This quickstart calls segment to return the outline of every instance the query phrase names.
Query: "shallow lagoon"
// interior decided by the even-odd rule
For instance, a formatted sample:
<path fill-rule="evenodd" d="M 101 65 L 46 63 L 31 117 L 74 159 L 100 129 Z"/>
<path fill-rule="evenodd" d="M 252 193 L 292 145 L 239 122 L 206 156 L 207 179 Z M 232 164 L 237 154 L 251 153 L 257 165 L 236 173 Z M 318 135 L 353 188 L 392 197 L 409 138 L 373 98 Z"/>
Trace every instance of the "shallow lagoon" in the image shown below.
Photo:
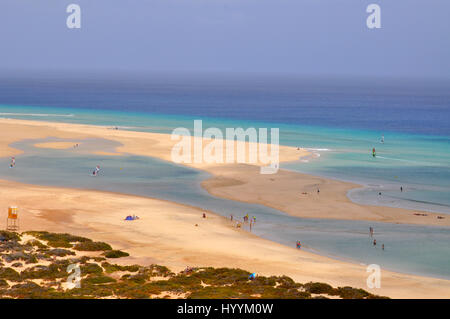
<path fill-rule="evenodd" d="M 21 149 L 26 152 L 17 157 L 17 167 L 9 169 L 9 159 L 0 159 L 0 177 L 26 183 L 54 186 L 60 186 L 118 192 L 164 199 L 194 206 L 213 211 L 227 218 L 232 214 L 237 217 L 247 214 L 257 217 L 257 222 L 251 231 L 261 237 L 294 247 L 296 241 L 301 239 L 304 249 L 335 258 L 367 264 L 375 263 L 386 269 L 402 272 L 450 279 L 450 228 L 404 225 L 357 221 L 344 221 L 320 219 L 302 219 L 289 216 L 279 211 L 263 206 L 237 202 L 214 197 L 201 188 L 200 182 L 209 177 L 209 174 L 179 165 L 147 157 L 131 156 L 96 156 L 88 154 L 91 150 L 110 152 L 114 152 L 115 142 L 98 139 L 87 140 L 77 148 L 65 150 L 34 149 L 33 144 L 41 142 L 70 141 L 50 138 L 43 140 L 31 140 L 14 143 L 13 147 Z M 374 248 L 367 232 L 370 226 L 374 227 L 378 245 Z M 90 176 L 96 164 L 102 166 L 99 177 Z M 383 243 L 387 246 L 385 251 L 380 250 Z"/>

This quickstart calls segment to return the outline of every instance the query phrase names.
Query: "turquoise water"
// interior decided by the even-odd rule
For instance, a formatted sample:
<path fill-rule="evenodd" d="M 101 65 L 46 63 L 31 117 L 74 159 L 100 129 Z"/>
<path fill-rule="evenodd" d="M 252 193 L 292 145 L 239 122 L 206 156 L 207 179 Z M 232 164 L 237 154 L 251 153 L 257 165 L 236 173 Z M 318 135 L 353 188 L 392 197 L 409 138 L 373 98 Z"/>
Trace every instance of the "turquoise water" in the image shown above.
<path fill-rule="evenodd" d="M 193 119 L 202 119 L 204 130 L 208 127 L 217 127 L 223 130 L 227 127 L 244 127 L 269 128 L 276 127 L 280 128 L 280 143 L 284 145 L 306 147 L 316 156 L 293 163 L 283 163 L 282 168 L 354 182 L 365 185 L 365 188 L 352 191 L 348 195 L 353 201 L 365 204 L 408 208 L 450 214 L 450 138 L 445 135 L 440 136 L 430 135 L 410 134 L 399 132 L 382 132 L 371 130 L 333 128 L 316 126 L 284 124 L 221 118 L 199 117 L 184 115 L 166 115 L 106 110 L 90 110 L 70 108 L 0 106 L 0 117 L 54 121 L 97 125 L 116 126 L 125 130 L 147 131 L 169 133 L 176 127 L 185 127 L 193 131 Z M 373 158 L 370 153 L 374 146 L 377 151 L 377 157 Z M 384 143 L 379 142 L 383 134 L 385 139 Z M 399 191 L 403 186 L 403 192 Z"/>
<path fill-rule="evenodd" d="M 304 249 L 336 258 L 367 264 L 378 263 L 382 268 L 409 273 L 450 279 L 450 228 L 403 225 L 358 221 L 346 221 L 296 218 L 267 207 L 231 201 L 211 196 L 200 185 L 201 181 L 209 177 L 207 173 L 151 158 L 135 156 L 93 156 L 88 153 L 93 150 L 112 152 L 118 143 L 99 139 L 87 139 L 77 148 L 66 150 L 46 150 L 34 148 L 32 145 L 39 142 L 72 141 L 52 138 L 38 140 L 30 140 L 13 143 L 13 146 L 26 152 L 18 157 L 17 166 L 12 169 L 8 167 L 9 158 L 0 159 L 0 176 L 7 179 L 33 184 L 104 190 L 160 198 L 194 206 L 213 211 L 228 218 L 232 213 L 237 219 L 247 213 L 251 216 L 256 216 L 257 222 L 252 231 L 257 235 L 293 247 L 297 239 L 302 241 Z M 374 227 L 378 246 L 374 248 L 368 233 L 369 227 Z M 101 165 L 100 175 L 96 177 L 89 176 L 96 165 Z M 385 252 L 379 247 L 384 243 L 386 247 Z"/>

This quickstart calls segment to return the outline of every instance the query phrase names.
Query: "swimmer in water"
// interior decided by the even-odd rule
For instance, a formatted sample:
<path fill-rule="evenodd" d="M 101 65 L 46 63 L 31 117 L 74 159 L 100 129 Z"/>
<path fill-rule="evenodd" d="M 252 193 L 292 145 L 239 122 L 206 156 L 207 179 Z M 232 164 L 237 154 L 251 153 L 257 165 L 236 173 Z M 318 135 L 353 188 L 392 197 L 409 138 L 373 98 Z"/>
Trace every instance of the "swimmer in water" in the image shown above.
<path fill-rule="evenodd" d="M 97 165 L 92 174 L 93 176 L 97 176 L 100 170 L 100 166 L 98 165 Z"/>

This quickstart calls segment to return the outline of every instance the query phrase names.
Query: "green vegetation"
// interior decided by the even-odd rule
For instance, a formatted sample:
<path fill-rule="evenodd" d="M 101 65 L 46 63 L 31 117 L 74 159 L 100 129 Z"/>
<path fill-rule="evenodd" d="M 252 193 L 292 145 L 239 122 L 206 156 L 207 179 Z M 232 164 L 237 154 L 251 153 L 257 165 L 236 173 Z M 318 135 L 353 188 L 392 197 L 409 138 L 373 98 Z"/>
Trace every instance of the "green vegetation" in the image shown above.
<path fill-rule="evenodd" d="M 93 285 L 100 284 L 104 284 L 109 283 L 116 282 L 116 280 L 110 277 L 102 275 L 99 275 L 95 276 L 90 276 L 84 279 L 83 278 L 82 284 L 95 284 Z"/>
<path fill-rule="evenodd" d="M 91 242 L 92 240 L 83 237 L 75 236 L 65 233 L 51 233 L 44 231 L 30 231 L 24 233 L 48 242 L 48 245 L 55 248 L 71 248 L 74 242 Z"/>
<path fill-rule="evenodd" d="M 49 255 L 55 256 L 62 257 L 70 255 L 74 255 L 76 254 L 72 251 L 66 249 L 56 248 L 54 249 L 48 250 L 47 253 Z"/>
<path fill-rule="evenodd" d="M 14 232 L 4 231 L 0 231 L 0 239 L 3 241 L 19 241 L 21 238 L 19 234 Z"/>
<path fill-rule="evenodd" d="M 165 298 L 169 297 L 190 298 L 277 298 L 302 299 L 335 297 L 361 299 L 384 298 L 370 294 L 366 290 L 349 287 L 334 288 L 326 283 L 311 282 L 304 284 L 297 283 L 287 276 L 257 276 L 254 280 L 249 279 L 250 272 L 240 269 L 203 267 L 199 268 L 190 268 L 178 274 L 172 272 L 167 267 L 154 264 L 148 266 L 132 265 L 120 265 L 108 263 L 105 258 L 118 258 L 130 255 L 119 250 L 113 250 L 110 245 L 102 242 L 95 242 L 89 239 L 68 234 L 57 234 L 45 232 L 26 232 L 35 238 L 24 244 L 20 243 L 20 235 L 12 232 L 0 232 L 0 255 L 7 266 L 0 262 L 0 298 L 111 298 Z M 68 265 L 78 264 L 81 278 L 80 288 L 66 289 L 68 276 L 75 273 L 68 272 Z M 75 250 L 91 252 L 83 257 L 75 253 Z M 20 273 L 11 267 L 24 267 Z M 40 242 L 40 240 L 47 242 L 48 246 Z"/>
<path fill-rule="evenodd" d="M 35 237 L 42 240 L 49 241 L 58 241 L 71 243 L 76 242 L 91 242 L 92 240 L 87 238 L 76 236 L 71 235 L 66 233 L 51 233 L 44 231 L 30 231 L 24 233 Z"/>
<path fill-rule="evenodd" d="M 107 262 L 103 262 L 101 265 L 105 270 L 107 273 L 111 273 L 119 271 L 136 272 L 142 267 L 138 265 L 136 265 L 124 266 L 112 264 L 110 264 Z"/>
<path fill-rule="evenodd" d="M 125 252 L 118 250 L 109 250 L 111 251 L 107 251 L 102 254 L 103 255 L 107 258 L 118 258 L 125 257 L 129 256 L 129 254 Z"/>
<path fill-rule="evenodd" d="M 0 279 L 2 279 L 12 281 L 21 281 L 21 277 L 19 273 L 15 270 L 11 268 L 7 267 L 8 268 L 1 268 L 0 271 Z"/>
<path fill-rule="evenodd" d="M 97 242 L 87 241 L 85 242 L 81 242 L 76 245 L 75 245 L 74 249 L 80 251 L 107 251 L 112 250 L 112 247 L 110 245 L 103 242 Z"/>
<path fill-rule="evenodd" d="M 337 295 L 336 290 L 331 286 L 325 283 L 315 282 L 316 283 L 311 282 L 309 283 L 303 285 L 303 286 L 305 290 L 306 291 L 313 294 L 320 294 Z"/>
<path fill-rule="evenodd" d="M 42 249 L 46 249 L 48 247 L 42 243 L 38 240 L 31 240 L 26 243 L 26 245 L 27 245 L 35 247 Z"/>

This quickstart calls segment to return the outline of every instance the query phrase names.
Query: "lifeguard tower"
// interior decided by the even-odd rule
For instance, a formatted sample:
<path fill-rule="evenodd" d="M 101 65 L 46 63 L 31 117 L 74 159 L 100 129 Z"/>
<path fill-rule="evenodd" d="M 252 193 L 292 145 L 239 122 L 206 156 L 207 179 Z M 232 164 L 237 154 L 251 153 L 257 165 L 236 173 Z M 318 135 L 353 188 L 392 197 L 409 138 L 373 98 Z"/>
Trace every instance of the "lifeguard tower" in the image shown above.
<path fill-rule="evenodd" d="M 18 231 L 19 229 L 18 211 L 18 207 L 14 206 L 12 206 L 8 208 L 7 227 L 5 228 L 9 231 Z"/>

